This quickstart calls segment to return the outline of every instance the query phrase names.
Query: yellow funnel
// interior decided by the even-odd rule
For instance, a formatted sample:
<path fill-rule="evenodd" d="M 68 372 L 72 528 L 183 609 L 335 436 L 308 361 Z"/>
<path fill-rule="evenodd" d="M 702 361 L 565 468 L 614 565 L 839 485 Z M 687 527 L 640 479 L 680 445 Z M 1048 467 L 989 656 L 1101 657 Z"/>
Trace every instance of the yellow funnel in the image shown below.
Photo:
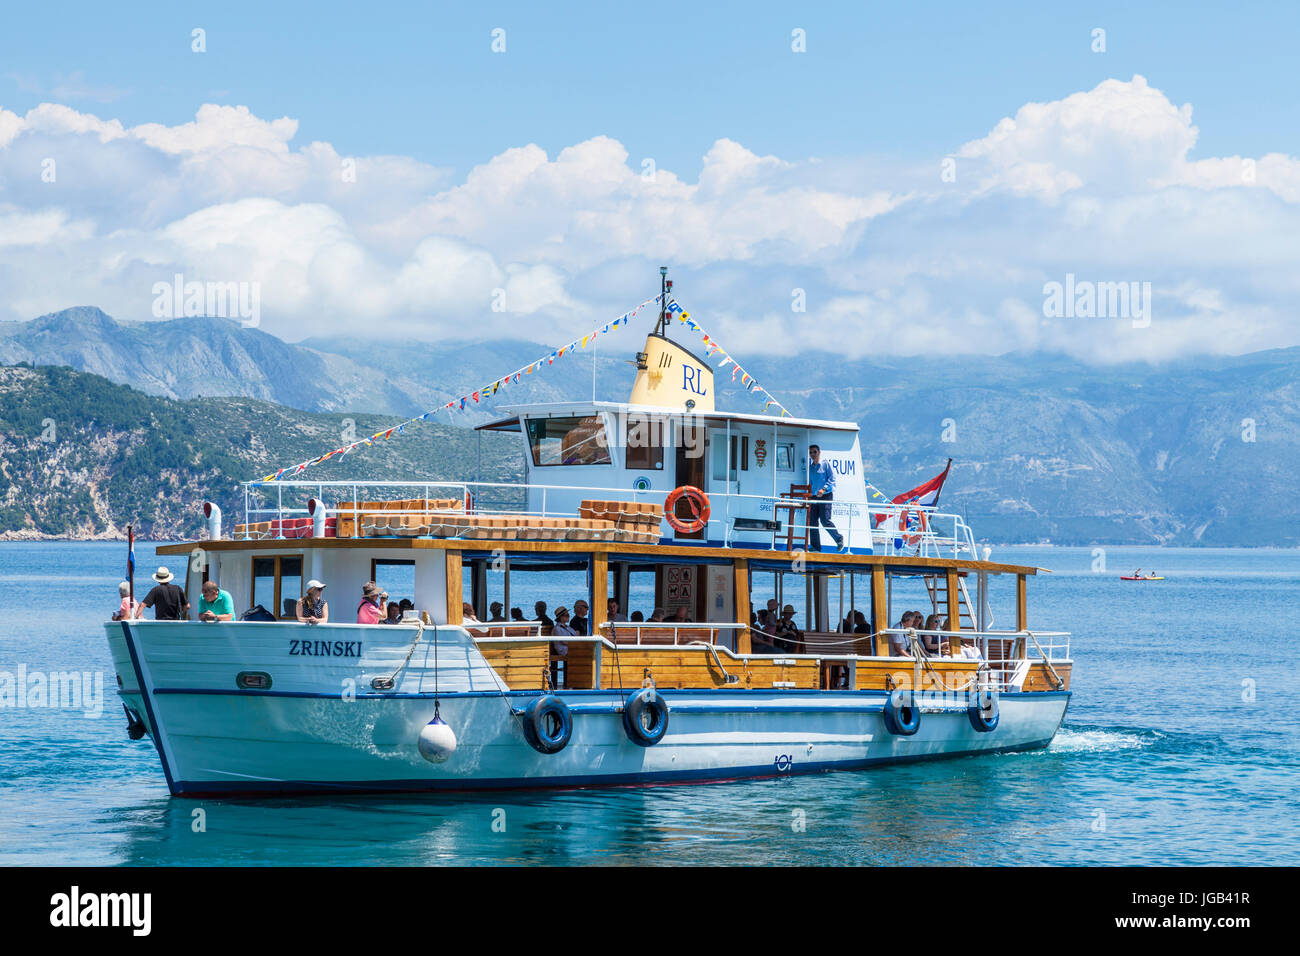
<path fill-rule="evenodd" d="M 656 333 L 650 333 L 647 337 L 644 353 L 629 399 L 630 404 L 705 412 L 714 410 L 713 370 L 677 343 Z"/>

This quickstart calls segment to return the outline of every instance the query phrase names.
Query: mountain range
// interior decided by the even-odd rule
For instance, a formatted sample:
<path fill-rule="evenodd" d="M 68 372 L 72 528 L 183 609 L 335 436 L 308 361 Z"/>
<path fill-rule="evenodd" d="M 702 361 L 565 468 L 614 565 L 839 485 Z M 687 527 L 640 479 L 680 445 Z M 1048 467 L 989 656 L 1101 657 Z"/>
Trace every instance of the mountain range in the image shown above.
<path fill-rule="evenodd" d="M 1066 356 L 1041 354 L 861 360 L 814 352 L 736 358 L 796 416 L 859 422 L 865 469 L 873 484 L 890 496 L 940 472 L 949 456 L 955 462 L 940 505 L 965 514 L 981 538 L 992 541 L 1296 546 L 1300 541 L 1296 475 L 1300 469 L 1300 348 L 1225 357 L 1205 357 L 1161 364 L 1087 365 Z M 162 401 L 147 413 L 187 431 L 199 461 L 215 447 L 236 457 L 217 469 L 272 467 L 325 451 L 348 414 L 360 424 L 419 414 L 543 355 L 552 347 L 532 341 L 432 343 L 314 337 L 295 345 L 224 319 L 198 318 L 138 323 L 116 321 L 96 308 L 82 307 L 0 326 L 0 364 L 61 365 L 105 377 Z M 498 396 L 511 403 L 590 397 L 594 362 L 600 399 L 625 399 L 634 371 L 628 360 L 641 345 L 640 329 L 602 337 L 600 348 L 570 355 Z M 384 463 L 450 476 L 457 460 L 419 458 L 394 441 Z M 718 374 L 718 407 L 759 412 L 763 402 Z M 473 435 L 442 420 L 439 446 L 465 455 Z M 481 422 L 493 415 L 488 402 L 454 418 L 461 426 Z M 5 401 L 36 379 L 11 371 Z M 272 426 L 284 437 L 272 449 L 261 426 Z M 0 446 L 7 474 L 11 468 L 9 443 Z M 11 428 L 6 410 L 0 406 L 0 430 Z"/>

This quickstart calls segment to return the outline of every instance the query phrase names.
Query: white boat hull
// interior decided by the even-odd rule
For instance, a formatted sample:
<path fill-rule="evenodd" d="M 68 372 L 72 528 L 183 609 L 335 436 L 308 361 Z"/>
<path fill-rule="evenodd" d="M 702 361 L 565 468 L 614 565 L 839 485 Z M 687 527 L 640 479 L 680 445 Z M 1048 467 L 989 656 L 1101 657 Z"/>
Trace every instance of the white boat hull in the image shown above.
<path fill-rule="evenodd" d="M 132 622 L 107 627 L 124 702 L 139 717 L 156 743 L 172 794 L 413 791 L 570 787 L 710 781 L 863 768 L 880 763 L 1045 747 L 1052 740 L 1068 706 L 1069 692 L 1003 694 L 996 730 L 978 733 L 960 701 L 923 701 L 920 727 L 913 736 L 892 736 L 884 726 L 884 692 L 769 689 L 661 690 L 670 712 L 667 733 L 656 746 L 634 745 L 624 732 L 620 708 L 627 694 L 614 690 L 558 691 L 572 713 L 572 736 L 562 751 L 547 756 L 527 743 L 517 713 L 538 691 L 508 691 L 460 627 L 439 627 L 436 653 L 428 627 L 390 692 L 373 691 L 371 680 L 393 674 L 411 649 L 416 628 Z M 457 750 L 445 763 L 430 763 L 417 750 L 419 733 L 434 716 L 436 706 L 457 737 Z M 242 670 L 273 674 L 270 690 L 240 690 L 234 678 Z M 294 654 L 309 639 L 329 656 Z"/>

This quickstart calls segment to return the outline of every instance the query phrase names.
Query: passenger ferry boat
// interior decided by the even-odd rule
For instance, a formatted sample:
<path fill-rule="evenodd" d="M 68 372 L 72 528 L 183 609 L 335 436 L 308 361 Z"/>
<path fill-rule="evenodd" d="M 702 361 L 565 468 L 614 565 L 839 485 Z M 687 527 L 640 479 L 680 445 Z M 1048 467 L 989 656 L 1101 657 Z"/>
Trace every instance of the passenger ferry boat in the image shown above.
<path fill-rule="evenodd" d="M 717 410 L 712 365 L 669 336 L 671 298 L 666 293 L 641 353 L 629 403 L 582 401 L 507 406 L 480 430 L 514 436 L 526 464 L 522 484 L 424 480 L 394 483 L 282 480 L 245 483 L 245 519 L 225 535 L 219 509 L 209 503 L 206 539 L 158 548 L 160 554 L 190 556 L 186 592 L 195 611 L 208 578 L 230 593 L 237 611 L 261 606 L 268 621 L 115 621 L 105 627 L 132 737 L 151 736 L 172 794 L 423 791 L 703 782 L 866 768 L 882 763 L 1046 747 L 1061 724 L 1070 697 L 1069 635 L 1030 629 L 1026 587 L 1039 569 L 992 562 L 961 517 L 928 507 L 868 500 L 857 424 Z M 836 470 L 832 519 L 844 537 L 845 553 L 810 548 L 809 445 Z M 590 606 L 587 635 L 557 636 L 545 620 L 489 621 L 491 608 L 545 592 L 551 609 L 580 597 Z M 353 624 L 363 582 L 403 575 L 415 607 L 398 624 Z M 770 600 L 799 607 L 801 633 L 782 640 L 754 613 Z M 330 622 L 301 624 L 294 610 L 308 580 L 324 582 Z M 926 630 L 893 624 L 918 605 L 949 622 Z M 577 585 L 550 594 L 546 582 L 564 578 Z M 995 596 L 1009 621 L 995 628 Z"/>

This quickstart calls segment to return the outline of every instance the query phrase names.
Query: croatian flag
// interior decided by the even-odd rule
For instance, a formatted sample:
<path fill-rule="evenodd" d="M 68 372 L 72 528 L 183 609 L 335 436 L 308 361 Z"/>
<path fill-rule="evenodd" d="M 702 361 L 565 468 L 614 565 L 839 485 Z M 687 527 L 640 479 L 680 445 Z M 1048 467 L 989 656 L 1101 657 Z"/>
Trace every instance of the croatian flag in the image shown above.
<path fill-rule="evenodd" d="M 942 473 L 918 486 L 891 499 L 893 504 L 915 504 L 925 506 L 933 506 L 937 504 L 939 494 L 950 471 L 952 459 L 948 459 L 947 465 Z M 877 528 L 888 516 L 884 514 L 873 515 L 873 523 Z"/>

